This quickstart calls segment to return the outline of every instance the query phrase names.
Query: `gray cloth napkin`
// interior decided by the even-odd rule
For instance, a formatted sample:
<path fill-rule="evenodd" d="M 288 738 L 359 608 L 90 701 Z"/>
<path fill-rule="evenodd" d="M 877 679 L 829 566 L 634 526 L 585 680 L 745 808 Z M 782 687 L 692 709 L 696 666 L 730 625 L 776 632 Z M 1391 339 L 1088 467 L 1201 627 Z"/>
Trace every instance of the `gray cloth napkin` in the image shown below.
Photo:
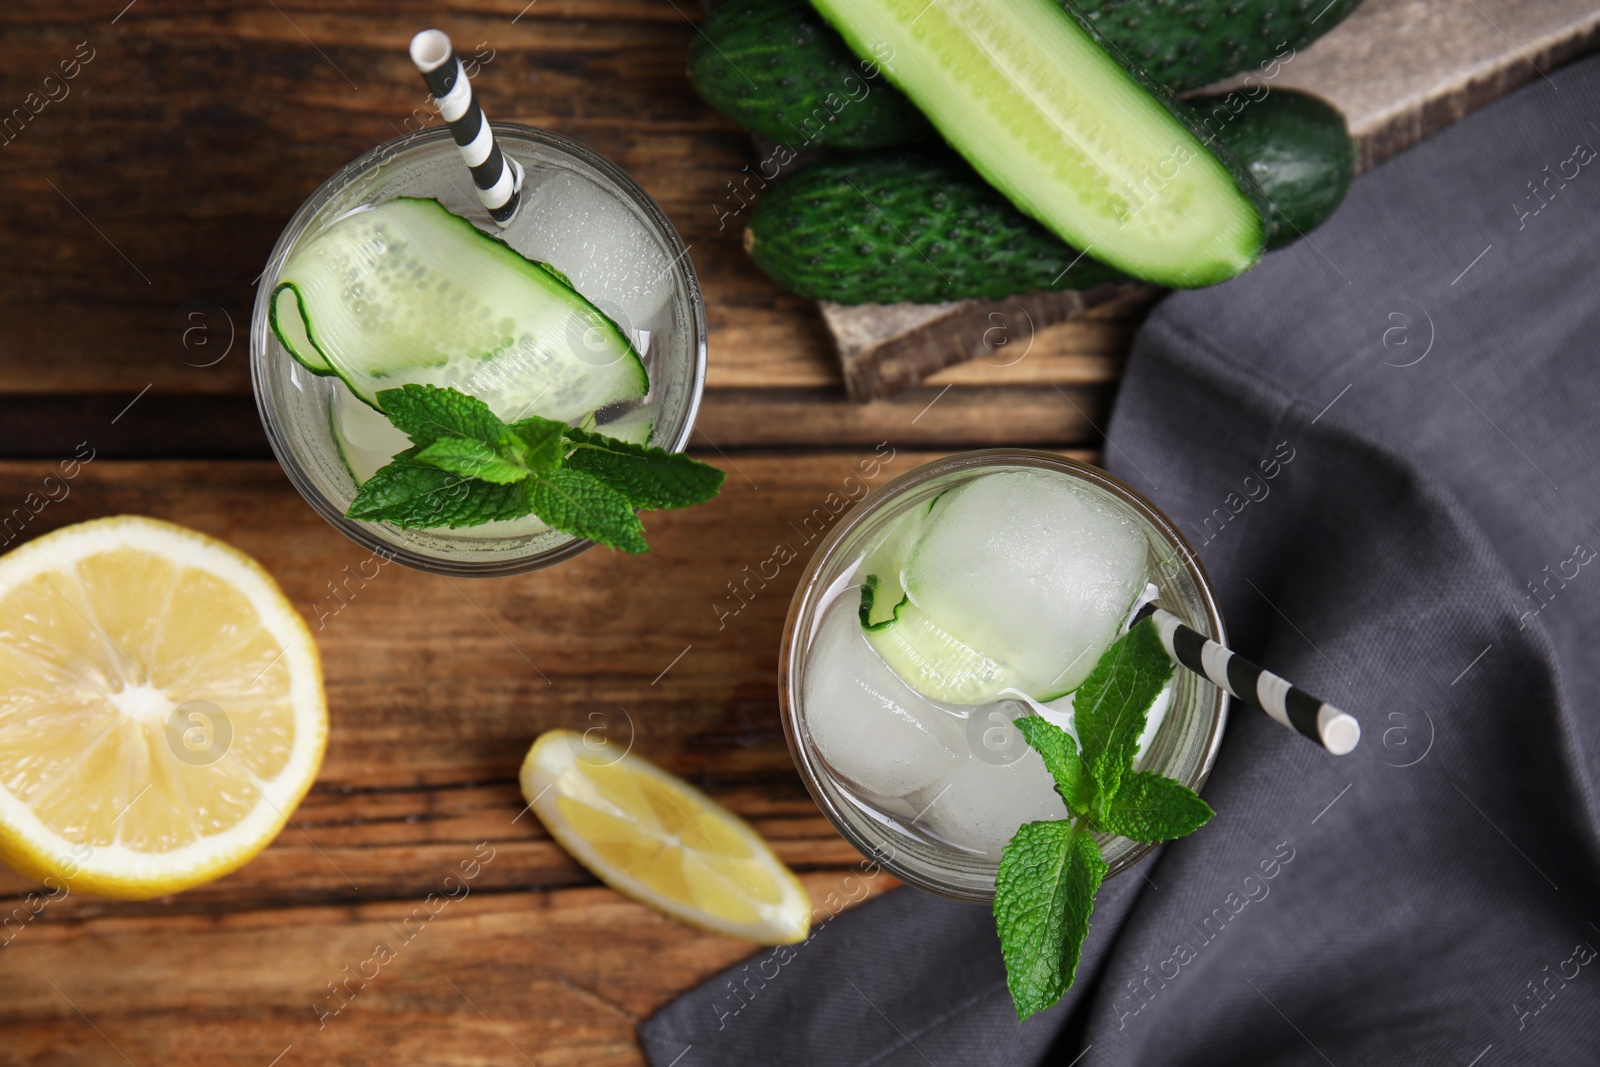
<path fill-rule="evenodd" d="M 1219 589 L 1233 646 L 1360 718 L 1365 739 L 1353 755 L 1336 759 L 1258 712 L 1236 705 L 1206 794 L 1217 819 L 1103 888 L 1076 985 L 1060 1005 L 1022 1025 L 1012 1015 L 989 911 L 903 889 L 829 921 L 784 964 L 728 972 L 673 1002 L 639 1028 L 653 1065 L 1173 1064 L 1497 1064 L 1600 1062 L 1600 818 L 1595 779 L 1600 744 L 1600 194 L 1600 58 L 1550 74 L 1365 176 L 1329 225 L 1229 285 L 1167 298 L 1139 335 L 1111 426 L 1107 465 L 1173 516 L 1197 547 Z"/>

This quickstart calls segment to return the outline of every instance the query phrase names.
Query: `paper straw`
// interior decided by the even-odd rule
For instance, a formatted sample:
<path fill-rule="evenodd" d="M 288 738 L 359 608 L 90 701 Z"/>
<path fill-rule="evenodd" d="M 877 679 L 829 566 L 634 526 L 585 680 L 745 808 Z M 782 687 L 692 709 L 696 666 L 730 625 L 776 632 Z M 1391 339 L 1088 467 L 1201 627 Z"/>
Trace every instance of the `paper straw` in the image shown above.
<path fill-rule="evenodd" d="M 475 97 L 468 77 L 447 35 L 435 28 L 417 33 L 410 44 L 410 56 L 423 77 L 471 173 L 480 199 L 492 219 L 500 226 L 506 226 L 518 208 L 523 176 L 521 165 L 503 154 Z"/>
<path fill-rule="evenodd" d="M 1244 703 L 1263 711 L 1276 721 L 1312 739 L 1334 755 L 1346 755 L 1358 745 L 1361 731 L 1358 721 L 1349 714 L 1314 697 L 1182 623 L 1175 615 L 1152 604 L 1147 604 L 1132 618 L 1135 623 L 1149 616 L 1153 619 L 1163 646 L 1176 663 L 1205 677 Z"/>

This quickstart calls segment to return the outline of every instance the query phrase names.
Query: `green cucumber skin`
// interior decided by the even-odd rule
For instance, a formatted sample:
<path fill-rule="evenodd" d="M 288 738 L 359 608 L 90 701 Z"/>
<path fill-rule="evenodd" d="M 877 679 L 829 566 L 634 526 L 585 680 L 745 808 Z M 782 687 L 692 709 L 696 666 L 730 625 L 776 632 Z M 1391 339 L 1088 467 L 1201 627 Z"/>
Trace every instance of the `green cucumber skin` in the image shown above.
<path fill-rule="evenodd" d="M 1240 226 L 1221 247 L 1216 242 L 1194 249 L 1193 259 L 1174 253 L 1169 242 L 1157 253 L 1149 237 L 1106 240 L 1102 233 L 1096 254 L 1101 260 L 1142 280 L 1173 288 L 1199 288 L 1228 280 L 1255 265 L 1265 247 L 1267 205 L 1245 169 L 1213 138 L 1209 138 L 1174 94 L 1154 81 L 1069 1 L 1058 6 L 1051 0 L 995 0 L 995 9 L 1037 14 L 1040 9 L 1054 12 L 1084 35 L 1111 63 L 1103 71 L 1113 72 L 1101 90 L 1112 92 L 1114 78 L 1123 78 L 1152 98 L 1189 137 L 1180 137 L 1167 162 L 1204 169 L 1208 156 L 1233 180 L 1226 194 L 1236 195 L 1233 222 Z M 1094 232 L 1101 220 L 1063 211 L 1057 199 L 1065 190 L 1046 194 L 1034 164 L 1014 152 L 1002 152 L 993 141 L 993 127 L 962 113 L 974 101 L 959 99 L 962 87 L 925 87 L 907 92 L 953 148 L 967 159 L 985 180 L 1063 239 L 1074 242 Z M 876 43 L 861 36 L 865 21 L 852 4 L 870 5 L 891 0 L 810 0 L 858 55 L 868 55 Z M 883 72 L 904 91 L 906 79 L 886 61 Z M 1013 141 L 1041 131 L 1007 131 Z M 1222 215 L 1228 211 L 1219 198 L 1216 207 Z M 947 92 L 953 97 L 945 108 L 942 98 Z M 917 100 L 919 90 L 927 99 Z"/>
<path fill-rule="evenodd" d="M 1343 200 L 1352 182 L 1359 153 L 1341 113 L 1334 106 L 1309 93 L 1274 88 L 1253 100 L 1244 92 L 1189 100 L 1203 126 L 1214 131 L 1217 139 L 1243 162 L 1269 202 L 1267 249 L 1281 248 L 1320 225 Z"/>
<path fill-rule="evenodd" d="M 858 60 L 841 38 L 801 0 L 732 0 L 719 6 L 701 26 L 689 49 L 688 72 L 699 93 L 713 106 L 755 133 L 791 147 L 822 146 L 855 149 L 896 147 L 934 139 L 933 128 L 909 100 L 883 78 L 872 60 Z"/>
<path fill-rule="evenodd" d="M 1321 36 L 1354 11 L 1361 0 L 1263 0 L 1101 0 L 1081 4 L 1082 12 L 1097 25 L 1106 38 L 1125 52 L 1155 79 L 1176 92 L 1197 89 L 1233 74 L 1265 66 L 1275 58 L 1281 60 Z"/>
<path fill-rule="evenodd" d="M 1217 159 L 1233 178 L 1240 191 L 1254 206 L 1260 218 L 1261 226 L 1251 266 L 1264 251 L 1270 206 L 1247 168 L 1201 124 L 1195 112 L 1182 102 L 1170 88 L 1157 82 L 1099 29 L 1094 22 L 1069 0 L 1063 0 L 1060 6 L 1073 21 L 1122 66 L 1124 72 L 1162 104 L 1165 110 L 1194 136 L 1201 146 Z M 1184 284 L 1163 283 L 1176 288 L 1201 287 L 1227 280 L 1230 275 L 1192 281 Z"/>
<path fill-rule="evenodd" d="M 755 208 L 746 227 L 746 246 L 753 260 L 782 287 L 802 297 L 852 304 L 910 302 L 927 303 L 974 298 L 996 299 L 1022 292 L 1055 289 L 1084 289 L 1108 282 L 1127 281 L 1127 276 L 1075 251 L 1040 224 L 1019 211 L 952 153 L 913 152 L 839 158 L 818 163 L 774 185 Z"/>
<path fill-rule="evenodd" d="M 752 212 L 744 239 L 754 261 L 783 288 L 803 297 L 849 304 L 994 299 L 1032 291 L 1088 288 L 1129 278 L 1087 256 L 1062 275 L 1062 268 L 1076 259 L 1077 251 L 1019 211 L 952 153 L 917 152 L 855 156 L 820 162 L 777 183 Z M 1352 180 L 1357 153 L 1341 113 L 1318 97 L 1287 90 L 1274 90 L 1252 98 L 1241 92 L 1193 101 L 1197 124 L 1232 149 L 1270 205 L 1268 248 L 1282 247 L 1319 225 L 1341 202 Z"/>

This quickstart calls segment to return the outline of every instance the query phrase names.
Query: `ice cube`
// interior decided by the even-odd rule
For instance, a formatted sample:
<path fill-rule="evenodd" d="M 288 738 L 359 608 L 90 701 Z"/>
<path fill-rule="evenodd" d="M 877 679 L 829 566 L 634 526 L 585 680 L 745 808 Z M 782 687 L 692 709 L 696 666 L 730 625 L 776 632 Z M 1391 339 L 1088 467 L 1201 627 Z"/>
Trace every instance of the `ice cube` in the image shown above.
<path fill-rule="evenodd" d="M 868 643 L 857 618 L 858 587 L 847 587 L 826 610 L 810 651 L 803 687 L 803 710 L 806 728 L 820 755 L 836 773 L 863 789 L 889 797 L 903 797 L 958 768 L 965 757 L 963 718 L 921 697 L 897 677 Z"/>
<path fill-rule="evenodd" d="M 635 347 L 642 345 L 641 331 L 660 329 L 656 319 L 674 291 L 673 263 L 633 208 L 593 181 L 569 171 L 554 168 L 530 172 L 521 207 L 503 237 L 530 257 L 549 263 L 567 276 L 574 287 L 615 321 Z"/>
<path fill-rule="evenodd" d="M 926 830 L 958 846 L 996 859 L 1019 827 L 1027 822 L 1066 819 L 1069 810 L 1054 788 L 1052 778 L 1038 754 L 1024 745 L 1019 758 L 1010 763 L 991 762 L 973 755 L 961 767 L 915 793 L 911 802 L 923 809 L 912 825 Z"/>
<path fill-rule="evenodd" d="M 1014 668 L 1034 698 L 1054 697 L 1077 687 L 1115 637 L 1146 580 L 1148 542 L 1131 518 L 1094 491 L 1053 472 L 1020 470 L 983 474 L 949 491 L 931 516 L 904 569 L 909 597 L 960 641 Z"/>
<path fill-rule="evenodd" d="M 335 380 L 330 401 L 331 423 L 339 452 L 357 485 L 366 482 L 377 469 L 389 463 L 393 456 L 413 446 L 410 438 L 392 424 L 386 416 L 359 399 L 340 382 Z"/>

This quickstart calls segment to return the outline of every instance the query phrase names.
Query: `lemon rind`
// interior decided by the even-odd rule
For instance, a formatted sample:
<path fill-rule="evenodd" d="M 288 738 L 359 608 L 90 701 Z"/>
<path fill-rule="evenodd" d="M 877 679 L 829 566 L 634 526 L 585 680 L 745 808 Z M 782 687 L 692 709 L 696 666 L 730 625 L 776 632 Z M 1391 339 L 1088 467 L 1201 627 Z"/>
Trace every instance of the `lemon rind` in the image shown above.
<path fill-rule="evenodd" d="M 327 744 L 328 724 L 320 654 L 307 626 L 270 574 L 253 559 L 220 540 L 176 524 L 143 516 L 119 515 L 79 523 L 45 534 L 0 558 L 0 594 L 44 572 L 63 569 L 96 552 L 125 548 L 144 549 L 187 567 L 200 569 L 239 590 L 259 612 L 263 625 L 279 645 L 290 674 L 290 698 L 294 713 L 296 744 L 287 765 L 272 779 L 257 783 L 262 799 L 249 814 L 226 830 L 165 853 L 141 852 L 120 844 L 88 846 L 68 841 L 47 828 L 24 803 L 0 785 L 0 860 L 24 875 L 43 881 L 52 877 L 71 892 L 116 899 L 147 899 L 187 889 L 234 871 L 261 852 L 280 832 L 317 777 Z M 219 838 L 233 843 L 218 849 Z"/>

